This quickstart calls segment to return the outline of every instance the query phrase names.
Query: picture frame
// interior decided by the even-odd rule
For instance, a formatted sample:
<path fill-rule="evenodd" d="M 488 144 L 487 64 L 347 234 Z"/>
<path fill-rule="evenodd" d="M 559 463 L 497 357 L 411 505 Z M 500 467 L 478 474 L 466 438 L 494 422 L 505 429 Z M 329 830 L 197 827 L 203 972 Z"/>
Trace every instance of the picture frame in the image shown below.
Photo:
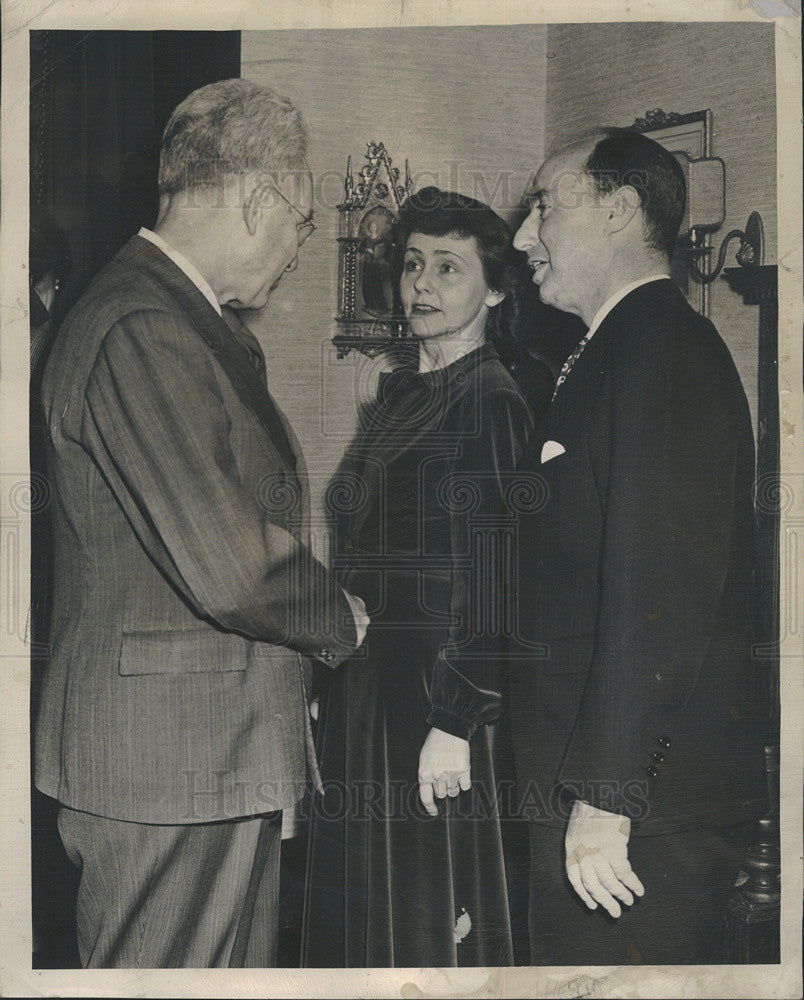
<path fill-rule="evenodd" d="M 365 161 L 355 180 L 349 155 L 345 176 L 343 201 L 338 207 L 340 222 L 338 275 L 338 312 L 336 320 L 339 330 L 333 340 L 339 358 L 344 358 L 353 347 L 368 357 L 374 357 L 406 336 L 407 328 L 395 288 L 393 273 L 395 227 L 399 212 L 413 189 L 407 159 L 403 179 L 381 141 L 366 143 Z"/>

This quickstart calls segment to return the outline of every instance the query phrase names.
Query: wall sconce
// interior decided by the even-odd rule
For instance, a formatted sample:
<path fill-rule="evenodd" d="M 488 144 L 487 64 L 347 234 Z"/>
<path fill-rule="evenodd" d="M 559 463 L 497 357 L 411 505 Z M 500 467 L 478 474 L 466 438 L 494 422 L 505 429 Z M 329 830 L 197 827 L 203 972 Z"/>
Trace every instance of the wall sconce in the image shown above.
<path fill-rule="evenodd" d="M 735 254 L 736 261 L 742 267 L 761 266 L 764 262 L 764 229 L 759 212 L 751 211 L 744 230 L 735 229 L 728 232 L 722 241 L 714 270 L 708 273 L 701 270 L 695 258 L 700 252 L 701 235 L 694 228 L 690 232 L 690 242 L 688 266 L 691 274 L 696 281 L 703 284 L 710 284 L 719 276 L 723 268 L 729 243 L 735 239 L 740 239 L 740 245 Z M 707 247 L 702 249 L 705 254 L 710 253 L 712 248 Z"/>
<path fill-rule="evenodd" d="M 700 263 L 707 262 L 713 248 L 707 245 L 706 235 L 721 227 L 725 218 L 725 165 L 719 157 L 692 158 L 685 152 L 673 153 L 684 170 L 687 192 L 687 203 L 680 231 L 687 234 L 683 242 L 689 272 L 695 281 L 704 285 L 710 284 L 721 274 L 729 244 L 735 239 L 741 240 L 736 253 L 737 264 L 746 267 L 761 265 L 764 261 L 764 232 L 761 218 L 757 212 L 751 212 L 744 230 L 734 229 L 727 233 L 721 243 L 714 269 L 702 268 Z"/>

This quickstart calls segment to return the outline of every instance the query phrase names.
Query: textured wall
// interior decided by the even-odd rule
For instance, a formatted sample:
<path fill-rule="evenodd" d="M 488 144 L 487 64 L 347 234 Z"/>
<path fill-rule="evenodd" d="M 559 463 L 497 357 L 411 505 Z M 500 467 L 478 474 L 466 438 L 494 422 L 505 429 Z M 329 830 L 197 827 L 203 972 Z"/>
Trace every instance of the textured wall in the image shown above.
<path fill-rule="evenodd" d="M 337 362 L 330 345 L 337 306 L 337 211 L 347 154 L 359 170 L 368 140 L 383 141 L 396 166 L 403 168 L 406 156 L 419 187 L 434 182 L 489 201 L 503 214 L 518 201 L 527 179 L 542 159 L 546 68 L 546 26 L 519 27 L 332 30 L 244 32 L 242 36 L 242 75 L 285 93 L 298 104 L 307 118 L 312 138 L 311 166 L 319 179 L 315 210 L 318 230 L 303 250 L 297 272 L 285 276 L 265 311 L 247 318 L 265 349 L 270 387 L 296 429 L 310 467 L 314 511 L 355 427 L 356 399 L 370 392 L 377 365 L 351 355 Z"/>
<path fill-rule="evenodd" d="M 599 124 L 628 125 L 652 107 L 683 113 L 710 108 L 713 114 L 712 154 L 723 158 L 726 166 L 726 218 L 723 228 L 712 236 L 716 249 L 727 230 L 744 227 L 750 210 L 761 212 L 767 240 L 766 263 L 776 263 L 776 121 L 773 25 L 744 23 L 702 24 L 621 23 L 604 25 L 553 25 L 548 28 L 547 55 L 546 150 Z M 720 277 L 712 286 L 710 316 L 731 349 L 756 418 L 758 306 L 746 306 Z M 727 258 L 727 266 L 734 266 L 734 242 Z"/>
<path fill-rule="evenodd" d="M 288 94 L 304 110 L 313 138 L 311 162 L 317 176 L 316 219 L 319 229 L 302 253 L 298 270 L 284 278 L 267 309 L 249 319 L 266 352 L 271 387 L 298 432 L 311 470 L 314 511 L 355 427 L 356 402 L 371 393 L 377 366 L 353 355 L 337 362 L 330 346 L 337 303 L 337 204 L 347 154 L 359 168 L 367 140 L 381 140 L 400 169 L 407 155 L 419 187 L 432 181 L 488 200 L 504 214 L 513 207 L 544 150 L 599 123 L 628 124 L 651 108 L 685 112 L 709 108 L 713 111 L 713 153 L 726 161 L 726 222 L 720 233 L 743 227 L 751 209 L 759 210 L 765 223 L 768 263 L 776 260 L 775 74 L 772 26 L 746 23 L 702 24 L 625 24 L 246 32 L 242 35 L 242 74 Z M 711 316 L 733 353 L 755 416 L 758 314 L 718 279 L 711 291 Z"/>

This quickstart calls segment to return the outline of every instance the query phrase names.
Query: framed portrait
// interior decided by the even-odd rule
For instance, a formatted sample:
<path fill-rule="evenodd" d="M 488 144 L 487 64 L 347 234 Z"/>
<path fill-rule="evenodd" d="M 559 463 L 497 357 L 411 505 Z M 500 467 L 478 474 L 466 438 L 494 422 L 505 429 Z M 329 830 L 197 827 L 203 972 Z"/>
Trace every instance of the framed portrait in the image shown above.
<path fill-rule="evenodd" d="M 340 359 L 353 348 L 373 358 L 405 335 L 406 326 L 396 292 L 393 271 L 395 226 L 399 212 L 411 191 L 411 177 L 406 159 L 404 179 L 381 142 L 367 142 L 365 162 L 355 177 L 352 171 L 352 156 L 348 158 L 344 184 L 343 201 L 337 206 L 340 217 L 337 333 L 333 340 Z"/>
<path fill-rule="evenodd" d="M 394 298 L 392 275 L 393 229 L 396 218 L 393 212 L 383 204 L 378 204 L 368 210 L 360 221 L 359 230 L 361 240 L 358 246 L 358 298 L 357 307 L 359 317 L 370 320 L 376 318 L 390 318 L 393 312 Z"/>

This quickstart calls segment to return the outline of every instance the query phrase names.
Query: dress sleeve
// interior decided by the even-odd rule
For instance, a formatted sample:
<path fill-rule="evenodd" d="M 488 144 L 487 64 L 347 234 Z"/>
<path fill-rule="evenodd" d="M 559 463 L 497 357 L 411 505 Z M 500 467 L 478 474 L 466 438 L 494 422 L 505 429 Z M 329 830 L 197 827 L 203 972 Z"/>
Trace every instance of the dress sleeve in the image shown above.
<path fill-rule="evenodd" d="M 468 740 L 479 725 L 493 721 L 499 714 L 502 700 L 500 678 L 501 643 L 505 610 L 509 604 L 510 564 L 507 560 L 510 523 L 507 513 L 506 494 L 513 487 L 516 464 L 534 426 L 526 401 L 515 390 L 503 389 L 489 393 L 478 400 L 477 411 L 467 423 L 477 429 L 476 433 L 467 432 L 441 491 L 441 500 L 449 505 L 452 570 L 450 637 L 436 659 L 431 680 L 429 725 Z"/>

